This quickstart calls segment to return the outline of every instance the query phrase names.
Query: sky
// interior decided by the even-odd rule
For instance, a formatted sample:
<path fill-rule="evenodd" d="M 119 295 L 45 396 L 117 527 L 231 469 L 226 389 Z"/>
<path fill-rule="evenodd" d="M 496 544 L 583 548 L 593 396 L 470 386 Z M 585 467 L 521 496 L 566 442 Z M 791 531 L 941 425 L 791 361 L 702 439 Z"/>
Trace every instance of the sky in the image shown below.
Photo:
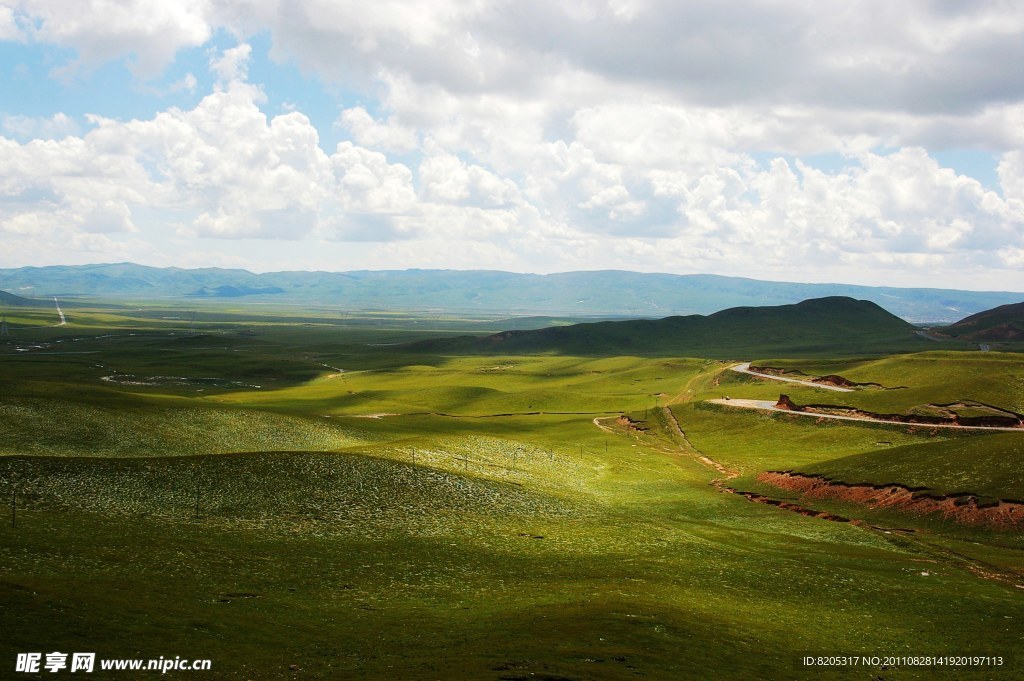
<path fill-rule="evenodd" d="M 0 267 L 130 261 L 155 266 L 246 268 L 253 271 L 436 268 L 551 272 L 607 269 L 742 276 L 771 280 L 1024 291 L 1024 3 L 1007 0 L 853 0 L 830 2 L 747 0 L 480 1 L 476 0 L 0 0 Z"/>

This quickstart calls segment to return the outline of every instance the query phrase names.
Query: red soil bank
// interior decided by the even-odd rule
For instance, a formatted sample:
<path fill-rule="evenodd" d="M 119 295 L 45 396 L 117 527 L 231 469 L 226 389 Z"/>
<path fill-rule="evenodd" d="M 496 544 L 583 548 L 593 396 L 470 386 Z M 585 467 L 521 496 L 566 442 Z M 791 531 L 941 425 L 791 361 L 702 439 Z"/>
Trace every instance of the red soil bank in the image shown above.
<path fill-rule="evenodd" d="M 866 483 L 852 484 L 827 480 L 824 476 L 808 475 L 786 471 L 769 471 L 759 475 L 758 480 L 812 498 L 857 502 L 873 508 L 888 508 L 920 514 L 939 514 L 944 518 L 968 525 L 980 525 L 998 529 L 1017 530 L 1024 529 L 1024 502 L 1012 500 L 1001 500 L 989 502 L 979 502 L 976 496 L 968 494 L 953 496 L 932 495 L 900 485 L 874 485 Z"/>

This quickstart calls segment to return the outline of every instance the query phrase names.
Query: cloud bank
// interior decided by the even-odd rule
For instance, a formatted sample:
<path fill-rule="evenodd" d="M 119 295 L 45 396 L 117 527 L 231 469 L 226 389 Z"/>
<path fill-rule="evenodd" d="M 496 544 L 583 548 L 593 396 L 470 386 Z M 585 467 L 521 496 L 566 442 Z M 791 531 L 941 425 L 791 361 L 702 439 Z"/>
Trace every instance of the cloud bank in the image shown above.
<path fill-rule="evenodd" d="M 58 101 L 40 118 L 7 101 L 0 116 L 0 232 L 10 247 L 1 265 L 129 259 L 155 264 L 220 264 L 229 259 L 260 271 L 286 266 L 495 268 L 530 271 L 608 268 L 743 275 L 775 279 L 1024 290 L 1024 70 L 1008 67 L 1024 60 L 1024 8 L 1001 2 L 854 2 L 828 9 L 795 2 L 405 2 L 202 0 L 178 3 L 38 0 L 0 3 L 0 39 L 27 51 L 57 45 L 68 57 L 52 65 L 50 77 L 70 85 L 114 64 L 141 84 L 172 71 L 188 50 L 206 49 L 209 89 L 188 106 L 168 106 L 141 118 L 67 114 Z M 283 106 L 251 64 L 258 58 L 273 68 L 295 67 L 324 92 L 339 92 L 331 129 L 317 128 L 301 108 Z M 950 168 L 941 159 L 951 150 L 990 160 L 991 169 Z M 266 36 L 266 54 L 254 54 L 259 36 Z"/>

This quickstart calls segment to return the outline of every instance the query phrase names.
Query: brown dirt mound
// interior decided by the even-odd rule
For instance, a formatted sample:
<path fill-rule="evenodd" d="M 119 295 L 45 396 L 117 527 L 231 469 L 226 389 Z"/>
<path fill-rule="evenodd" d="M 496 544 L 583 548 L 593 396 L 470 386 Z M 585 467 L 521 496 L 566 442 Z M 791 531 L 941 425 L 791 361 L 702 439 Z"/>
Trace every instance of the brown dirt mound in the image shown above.
<path fill-rule="evenodd" d="M 640 432 L 645 432 L 650 429 L 646 421 L 637 421 L 625 415 L 620 415 L 616 420 L 616 424 L 627 429 Z"/>
<path fill-rule="evenodd" d="M 861 503 L 872 508 L 888 508 L 920 514 L 939 514 L 945 519 L 968 525 L 984 526 L 997 529 L 1012 530 L 1024 529 L 1024 502 L 1013 500 L 981 501 L 974 495 L 969 494 L 946 496 L 927 494 L 923 489 L 914 489 L 897 484 L 875 485 L 866 483 L 852 484 L 828 480 L 825 476 L 808 475 L 786 471 L 769 471 L 759 475 L 758 480 L 811 498 L 840 500 Z"/>

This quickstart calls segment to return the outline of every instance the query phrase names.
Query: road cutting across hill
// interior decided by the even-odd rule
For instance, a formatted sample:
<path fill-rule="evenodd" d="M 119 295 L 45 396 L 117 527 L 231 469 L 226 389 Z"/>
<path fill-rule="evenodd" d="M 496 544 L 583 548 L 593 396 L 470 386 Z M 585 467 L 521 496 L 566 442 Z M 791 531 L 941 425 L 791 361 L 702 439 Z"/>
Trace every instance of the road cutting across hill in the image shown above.
<path fill-rule="evenodd" d="M 944 424 L 907 422 L 830 414 L 816 412 L 796 411 L 777 407 L 775 402 L 768 400 L 738 399 L 712 399 L 707 402 L 731 407 L 780 412 L 799 416 L 877 424 L 922 428 L 940 428 L 966 430 L 1017 432 L 1024 433 L 1024 428 L 1016 427 L 984 426 L 967 426 L 956 424 Z"/>
<path fill-rule="evenodd" d="M 782 381 L 811 387 L 840 392 L 852 392 L 852 389 L 844 387 L 790 378 L 752 371 L 750 368 L 751 362 L 740 363 L 729 368 L 733 371 L 772 380 Z"/>

